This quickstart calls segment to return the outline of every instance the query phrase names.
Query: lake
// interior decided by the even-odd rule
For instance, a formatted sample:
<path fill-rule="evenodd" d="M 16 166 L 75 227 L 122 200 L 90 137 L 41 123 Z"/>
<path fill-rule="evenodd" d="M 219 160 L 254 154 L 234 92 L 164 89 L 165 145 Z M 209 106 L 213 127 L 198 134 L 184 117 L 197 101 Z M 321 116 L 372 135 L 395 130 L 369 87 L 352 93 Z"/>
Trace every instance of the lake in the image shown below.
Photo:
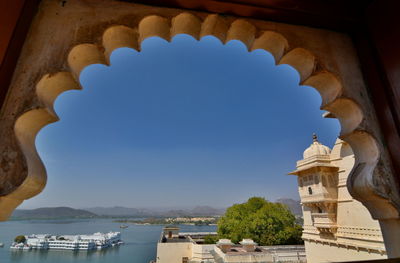
<path fill-rule="evenodd" d="M 139 225 L 127 224 L 130 226 L 125 229 L 119 229 L 120 223 L 111 222 L 114 219 L 71 219 L 67 220 L 31 220 L 0 222 L 0 242 L 4 243 L 4 247 L 0 249 L 0 262 L 3 263 L 40 263 L 47 262 L 51 263 L 90 262 L 125 263 L 146 263 L 156 258 L 156 252 L 157 242 L 160 236 L 163 225 Z M 96 232 L 108 232 L 110 231 L 120 231 L 125 244 L 118 247 L 113 247 L 98 251 L 58 251 L 50 250 L 42 251 L 38 250 L 22 251 L 11 251 L 9 247 L 16 235 L 39 234 L 43 233 L 54 234 L 90 234 Z M 216 226 L 203 226 L 181 225 L 181 232 L 203 232 L 216 231 Z"/>

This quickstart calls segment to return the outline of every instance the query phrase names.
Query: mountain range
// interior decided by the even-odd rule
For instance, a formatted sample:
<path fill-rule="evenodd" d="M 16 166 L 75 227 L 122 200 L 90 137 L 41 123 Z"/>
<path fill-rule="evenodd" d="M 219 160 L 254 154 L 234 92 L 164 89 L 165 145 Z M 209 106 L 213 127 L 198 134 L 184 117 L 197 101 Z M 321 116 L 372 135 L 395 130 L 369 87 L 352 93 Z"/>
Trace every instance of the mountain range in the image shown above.
<path fill-rule="evenodd" d="M 222 215 L 225 211 L 225 209 L 221 209 L 204 206 L 199 206 L 192 209 L 168 210 L 167 211 L 146 209 L 130 208 L 118 206 L 113 207 L 95 207 L 83 209 L 76 209 L 68 207 L 49 207 L 33 209 L 16 209 L 12 215 L 12 218 L 17 219 L 30 219 L 34 218 L 38 219 L 61 218 L 80 218 L 103 217 L 169 217 L 192 216 L 217 216 Z"/>
<path fill-rule="evenodd" d="M 119 206 L 114 206 L 116 207 L 97 207 L 85 208 L 85 210 L 95 214 L 99 216 L 123 216 L 140 217 L 144 217 L 148 216 L 152 214 L 150 210 L 146 209 L 131 208 Z"/>
<path fill-rule="evenodd" d="M 35 218 L 39 219 L 50 218 L 80 218 L 103 217 L 134 217 L 138 218 L 143 217 L 184 217 L 189 216 L 193 217 L 198 216 L 220 216 L 224 214 L 226 209 L 224 208 L 216 208 L 208 206 L 199 206 L 189 209 L 169 209 L 171 210 L 161 209 L 131 208 L 119 206 L 115 206 L 113 207 L 94 207 L 82 209 L 76 209 L 68 207 L 48 207 L 33 209 L 16 209 L 12 215 L 12 218 L 17 219 L 22 219 Z M 302 211 L 300 201 L 287 198 L 281 198 L 275 201 L 287 205 L 293 214 L 298 215 L 302 215 Z"/>
<path fill-rule="evenodd" d="M 301 216 L 302 214 L 302 208 L 299 200 L 296 200 L 288 198 L 281 198 L 276 200 L 277 203 L 281 203 L 287 205 L 289 209 L 293 214 L 297 216 Z"/>
<path fill-rule="evenodd" d="M 142 217 L 166 217 L 189 216 L 218 216 L 224 214 L 225 209 L 214 208 L 207 206 L 197 206 L 191 209 L 173 209 L 165 211 L 158 209 L 146 209 L 130 208 L 118 206 L 113 207 L 102 207 L 84 208 L 88 211 L 96 214 L 100 216 L 119 216 Z"/>
<path fill-rule="evenodd" d="M 97 217 L 97 215 L 88 211 L 80 209 L 76 209 L 68 207 L 46 207 L 44 208 L 40 208 L 28 210 L 29 209 L 16 209 L 12 215 L 12 218 L 24 219 L 25 218 L 35 218 L 39 219 L 50 218 L 84 218 Z"/>

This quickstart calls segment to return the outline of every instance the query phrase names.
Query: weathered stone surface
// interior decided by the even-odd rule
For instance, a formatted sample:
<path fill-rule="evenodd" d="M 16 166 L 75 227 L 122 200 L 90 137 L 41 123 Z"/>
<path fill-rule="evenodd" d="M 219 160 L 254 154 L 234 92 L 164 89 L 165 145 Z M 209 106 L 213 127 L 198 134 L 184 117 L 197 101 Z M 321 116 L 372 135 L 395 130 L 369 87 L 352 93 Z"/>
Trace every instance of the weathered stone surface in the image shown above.
<path fill-rule="evenodd" d="M 5 104 L 0 113 L 0 210 L 4 219 L 17 204 L 41 191 L 44 186 L 46 175 L 34 145 L 35 136 L 42 126 L 58 119 L 51 106 L 56 95 L 45 95 L 49 87 L 37 87 L 38 82 L 45 76 L 50 77 L 65 72 L 74 76 L 76 81 L 83 67 L 95 63 L 106 63 L 108 57 L 114 49 L 125 45 L 132 48 L 138 48 L 141 41 L 150 36 L 158 36 L 168 40 L 175 34 L 186 33 L 198 38 L 210 35 L 217 37 L 223 42 L 235 39 L 243 42 L 248 49 L 262 48 L 271 51 L 277 62 L 283 64 L 288 63 L 299 72 L 301 84 L 314 85 L 324 98 L 322 108 L 328 110 L 341 121 L 342 127 L 341 138 L 349 142 L 355 152 L 357 172 L 349 176 L 349 191 L 369 208 L 375 218 L 382 216 L 376 208 L 381 208 L 388 212 L 384 215 L 385 219 L 397 217 L 400 210 L 399 192 L 390 171 L 390 162 L 371 102 L 360 71 L 358 59 L 350 38 L 346 34 L 301 26 L 249 19 L 238 19 L 234 17 L 213 15 L 199 12 L 193 12 L 107 0 L 71 0 L 62 5 L 60 1 L 44 0 L 32 25 L 21 54 Z M 62 90 L 77 88 L 75 84 L 66 85 Z M 69 83 L 72 78 L 66 77 Z"/>

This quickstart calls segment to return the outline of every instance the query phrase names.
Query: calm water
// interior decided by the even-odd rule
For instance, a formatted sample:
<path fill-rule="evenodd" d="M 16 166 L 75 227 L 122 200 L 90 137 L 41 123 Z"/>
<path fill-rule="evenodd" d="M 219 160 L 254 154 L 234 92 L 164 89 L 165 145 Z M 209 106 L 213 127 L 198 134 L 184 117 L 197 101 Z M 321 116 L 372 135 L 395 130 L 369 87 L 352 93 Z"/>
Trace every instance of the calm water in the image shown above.
<path fill-rule="evenodd" d="M 129 263 L 146 263 L 156 258 L 156 245 L 163 226 L 157 225 L 137 225 L 129 224 L 128 229 L 120 229 L 118 223 L 114 223 L 111 219 L 92 219 L 78 220 L 73 219 L 69 220 L 40 220 L 18 221 L 0 222 L 0 241 L 6 245 L 0 249 L 0 263 L 18 262 L 25 263 L 40 263 L 44 262 L 55 263 L 86 262 Z M 24 234 L 43 233 L 58 234 L 88 234 L 96 232 L 107 232 L 109 231 L 120 231 L 125 244 L 121 246 L 109 248 L 102 251 L 74 252 L 72 251 L 40 251 L 36 250 L 26 251 L 10 251 L 9 247 L 16 235 Z M 181 225 L 181 231 L 193 232 L 196 231 L 216 231 L 216 226 L 193 226 Z"/>

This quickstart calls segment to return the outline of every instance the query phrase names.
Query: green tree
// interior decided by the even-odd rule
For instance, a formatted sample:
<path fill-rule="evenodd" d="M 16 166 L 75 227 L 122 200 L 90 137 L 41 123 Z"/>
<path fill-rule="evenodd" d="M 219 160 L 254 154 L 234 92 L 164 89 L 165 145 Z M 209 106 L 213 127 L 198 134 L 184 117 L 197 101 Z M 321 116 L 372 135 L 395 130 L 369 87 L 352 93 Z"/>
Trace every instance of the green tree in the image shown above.
<path fill-rule="evenodd" d="M 14 241 L 17 243 L 25 243 L 26 241 L 26 239 L 24 235 L 19 235 L 15 237 Z"/>
<path fill-rule="evenodd" d="M 210 235 L 208 235 L 204 237 L 204 244 L 215 244 L 218 240 L 218 236 Z"/>
<path fill-rule="evenodd" d="M 246 203 L 240 204 L 236 204 L 228 208 L 224 216 L 218 221 L 218 236 L 231 239 L 235 244 L 245 238 L 250 238 L 261 245 L 274 245 L 297 244 L 302 244 L 301 235 L 302 229 L 300 225 L 297 226 L 295 217 L 290 211 L 287 206 L 282 204 L 269 202 L 263 198 L 258 197 L 254 197 L 249 199 Z"/>

